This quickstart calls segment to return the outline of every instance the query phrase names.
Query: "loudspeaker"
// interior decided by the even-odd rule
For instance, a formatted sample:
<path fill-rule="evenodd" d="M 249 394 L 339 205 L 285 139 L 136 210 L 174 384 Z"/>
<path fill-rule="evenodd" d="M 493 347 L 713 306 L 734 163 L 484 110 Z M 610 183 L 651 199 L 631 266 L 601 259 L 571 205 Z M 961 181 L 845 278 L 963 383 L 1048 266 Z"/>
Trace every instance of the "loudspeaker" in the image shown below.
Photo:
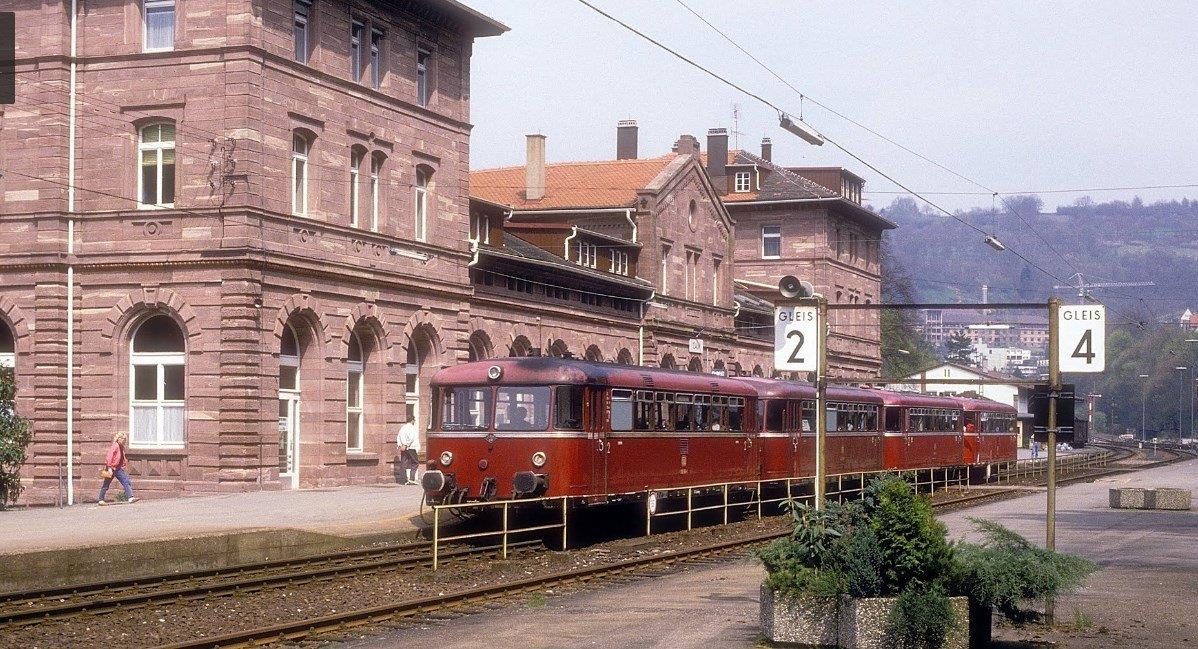
<path fill-rule="evenodd" d="M 786 299 L 809 297 L 814 294 L 814 290 L 813 286 L 810 282 L 802 281 L 792 275 L 787 275 L 780 279 L 778 286 L 780 294 Z"/>

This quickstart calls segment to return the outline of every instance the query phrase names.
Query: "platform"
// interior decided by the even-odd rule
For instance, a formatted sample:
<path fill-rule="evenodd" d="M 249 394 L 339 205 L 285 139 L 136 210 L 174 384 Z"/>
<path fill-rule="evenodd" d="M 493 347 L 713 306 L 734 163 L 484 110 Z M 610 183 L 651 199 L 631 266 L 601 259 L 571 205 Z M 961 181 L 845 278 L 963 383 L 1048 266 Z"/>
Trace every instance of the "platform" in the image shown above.
<path fill-rule="evenodd" d="M 1052 630 L 998 628 L 997 639 L 1048 641 L 1081 649 L 1198 646 L 1198 620 L 1191 611 L 1198 594 L 1198 510 L 1175 512 L 1109 510 L 1106 490 L 1112 486 L 1171 486 L 1198 489 L 1198 460 L 1061 488 L 1058 494 L 1058 548 L 1093 559 L 1102 566 L 1082 592 L 1058 602 L 1058 623 L 1074 628 Z M 402 629 L 348 643 L 358 649 L 381 649 L 385 647 L 483 649 L 496 646 L 545 647 L 760 647 L 758 592 L 765 571 L 755 561 L 747 559 L 736 562 L 686 568 L 671 575 L 571 594 L 533 596 L 523 604 L 437 624 Z M 1045 494 L 1039 493 L 942 515 L 955 539 L 970 530 L 968 516 L 996 520 L 1039 543 L 1043 542 Z M 1006 646 L 1043 646 L 1019 642 Z"/>
<path fill-rule="evenodd" d="M 42 585 L 97 580 L 114 573 L 128 577 L 293 557 L 382 542 L 414 539 L 423 525 L 419 515 L 422 491 L 419 486 L 381 484 L 345 487 L 212 495 L 183 498 L 147 500 L 101 507 L 93 503 L 61 508 L 35 508 L 0 512 L 0 592 Z"/>

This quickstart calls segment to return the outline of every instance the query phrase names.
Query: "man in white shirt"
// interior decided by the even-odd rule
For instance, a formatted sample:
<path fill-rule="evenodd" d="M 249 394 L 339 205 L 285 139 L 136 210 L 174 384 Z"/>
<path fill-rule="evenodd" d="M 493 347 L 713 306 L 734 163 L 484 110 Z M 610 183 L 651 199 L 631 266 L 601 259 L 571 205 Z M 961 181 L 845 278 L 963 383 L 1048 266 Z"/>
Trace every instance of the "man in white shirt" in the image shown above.
<path fill-rule="evenodd" d="M 402 425 L 397 436 L 396 442 L 400 452 L 399 460 L 405 472 L 406 485 L 417 485 L 416 477 L 418 465 L 419 439 L 418 430 L 414 423 L 409 421 Z"/>

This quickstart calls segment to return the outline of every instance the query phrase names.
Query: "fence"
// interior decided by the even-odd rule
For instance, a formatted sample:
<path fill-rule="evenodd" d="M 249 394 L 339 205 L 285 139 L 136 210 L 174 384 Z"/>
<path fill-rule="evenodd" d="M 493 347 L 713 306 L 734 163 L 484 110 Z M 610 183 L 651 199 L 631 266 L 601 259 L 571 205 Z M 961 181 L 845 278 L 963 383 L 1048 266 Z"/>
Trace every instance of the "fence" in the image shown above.
<path fill-rule="evenodd" d="M 664 489 L 622 494 L 598 494 L 587 496 L 553 496 L 432 506 L 432 556 L 434 569 L 438 569 L 441 543 L 500 537 L 499 551 L 502 558 L 507 558 L 511 536 L 561 529 L 561 549 L 568 547 L 569 508 L 572 501 L 633 497 L 646 499 L 645 535 L 653 534 L 653 520 L 685 516 L 687 530 L 693 529 L 695 515 L 706 512 L 721 511 L 723 524 L 728 524 L 730 510 L 736 508 L 755 509 L 757 518 L 763 518 L 765 506 L 790 501 L 804 502 L 813 500 L 814 477 L 800 477 L 716 483 Z M 896 473 L 908 479 L 917 490 L 932 493 L 952 487 L 971 486 L 970 466 L 955 466 L 899 471 L 893 469 L 842 473 L 827 476 L 826 498 L 842 502 L 849 496 L 857 496 L 872 477 Z M 447 535 L 441 533 L 442 512 L 447 511 L 460 515 L 488 509 L 500 511 L 500 530 Z M 1047 459 L 1024 459 L 987 464 L 981 483 L 996 484 L 1046 475 Z M 1068 473 L 1108 465 L 1113 455 L 1111 451 L 1079 453 L 1057 458 L 1058 473 Z M 560 522 L 518 526 L 512 526 L 511 510 L 526 508 L 533 505 L 555 509 L 560 506 Z M 714 504 L 696 504 L 696 497 L 720 496 Z M 678 508 L 663 510 L 662 504 L 675 502 Z"/>

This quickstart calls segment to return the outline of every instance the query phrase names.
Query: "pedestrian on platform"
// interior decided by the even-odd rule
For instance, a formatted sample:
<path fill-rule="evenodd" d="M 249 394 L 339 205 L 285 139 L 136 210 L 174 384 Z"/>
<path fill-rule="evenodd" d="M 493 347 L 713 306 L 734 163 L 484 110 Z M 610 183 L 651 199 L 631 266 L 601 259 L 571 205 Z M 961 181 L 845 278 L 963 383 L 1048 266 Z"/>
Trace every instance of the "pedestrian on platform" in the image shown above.
<path fill-rule="evenodd" d="M 117 432 L 114 436 L 105 458 L 105 467 L 100 471 L 103 482 L 98 497 L 98 505 L 107 505 L 105 498 L 113 478 L 117 479 L 123 488 L 128 502 L 132 503 L 138 500 L 134 495 L 132 485 L 127 473 L 127 458 L 125 452 L 128 439 L 126 432 Z"/>
<path fill-rule="evenodd" d="M 1040 445 L 1038 440 L 1033 440 L 1031 446 L 1031 455 L 1032 459 L 1036 459 L 1039 457 L 1039 453 Z"/>
<path fill-rule="evenodd" d="M 397 437 L 397 443 L 400 453 L 399 460 L 405 474 L 405 485 L 417 485 L 416 476 L 419 462 L 418 458 L 419 446 L 419 436 L 417 428 L 413 422 L 409 421 L 402 425 Z"/>

